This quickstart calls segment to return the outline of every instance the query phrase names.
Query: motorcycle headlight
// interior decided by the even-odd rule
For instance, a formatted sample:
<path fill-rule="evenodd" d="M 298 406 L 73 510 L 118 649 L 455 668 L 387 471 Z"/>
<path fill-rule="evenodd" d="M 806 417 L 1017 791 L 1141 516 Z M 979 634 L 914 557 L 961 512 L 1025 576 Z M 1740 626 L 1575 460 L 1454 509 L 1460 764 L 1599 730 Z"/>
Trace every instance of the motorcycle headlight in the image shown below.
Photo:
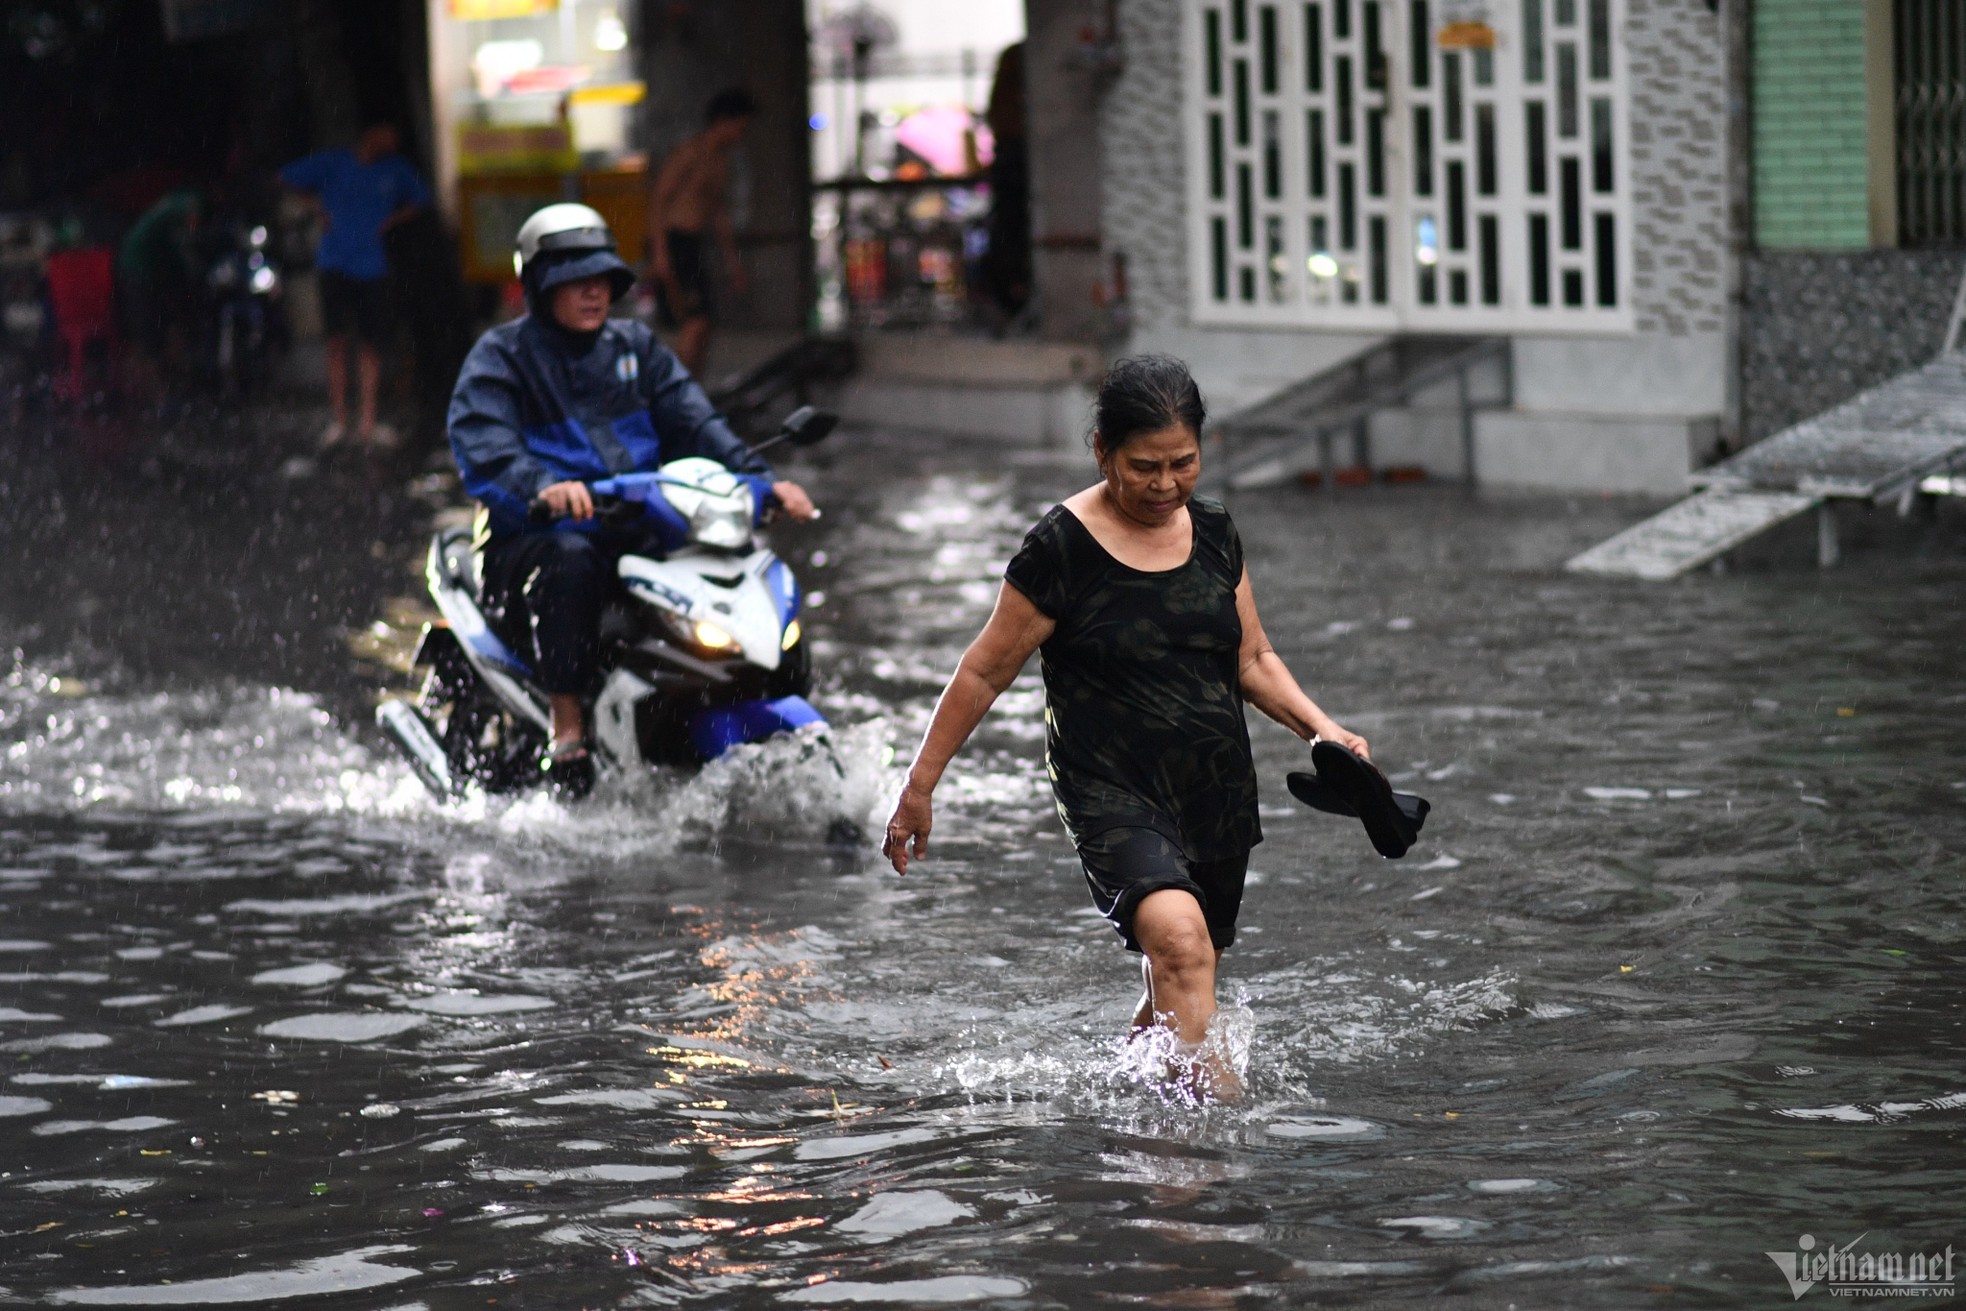
<path fill-rule="evenodd" d="M 781 650 L 788 652 L 802 639 L 802 628 L 799 620 L 795 618 L 789 622 L 784 631 L 781 643 Z"/>
<path fill-rule="evenodd" d="M 278 276 L 274 269 L 269 266 L 263 266 L 256 269 L 251 275 L 250 282 L 251 289 L 257 293 L 269 293 L 277 286 Z"/>
<path fill-rule="evenodd" d="M 693 633 L 696 641 L 705 648 L 712 650 L 724 650 L 736 646 L 736 639 L 720 627 L 708 621 L 698 621 L 694 626 Z"/>

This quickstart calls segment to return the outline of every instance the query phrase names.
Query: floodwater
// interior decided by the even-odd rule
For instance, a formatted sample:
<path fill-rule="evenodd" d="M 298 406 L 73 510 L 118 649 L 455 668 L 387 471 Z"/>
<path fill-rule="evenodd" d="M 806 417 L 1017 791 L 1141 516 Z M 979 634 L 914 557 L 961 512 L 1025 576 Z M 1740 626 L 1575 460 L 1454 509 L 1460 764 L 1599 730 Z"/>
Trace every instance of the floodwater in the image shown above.
<path fill-rule="evenodd" d="M 810 622 L 845 779 L 780 748 L 607 796 L 572 814 L 542 800 L 437 809 L 379 745 L 350 686 L 384 681 L 334 650 L 303 658 L 348 669 L 341 690 L 213 676 L 214 656 L 131 664 L 38 627 L 0 694 L 0 1304 L 403 1308 L 872 1305 L 1019 1308 L 1453 1305 L 1600 1308 L 1791 1305 L 1777 1256 L 1848 1243 L 1906 1257 L 1965 1244 L 1966 685 L 1966 538 L 1956 514 L 1855 547 L 1842 570 L 1816 573 L 1804 542 L 1781 542 L 1729 573 L 1662 587 L 1569 577 L 1557 564 L 1644 508 L 1597 500 L 1465 498 L 1451 489 L 1244 493 L 1233 502 L 1270 634 L 1302 680 L 1434 814 L 1407 860 L 1380 861 L 1356 827 L 1292 806 L 1281 781 L 1308 753 L 1279 728 L 1255 725 L 1266 831 L 1224 980 L 1223 1038 L 1247 1064 L 1247 1104 L 1200 1109 L 1165 1093 L 1117 1038 L 1138 992 L 1133 963 L 1093 913 L 1043 787 L 1036 664 L 1004 698 L 942 786 L 932 855 L 906 878 L 819 841 L 828 811 L 877 827 L 903 761 L 1025 525 L 1088 477 L 1082 456 L 840 435 L 808 476 L 828 516 L 784 543 L 817 594 Z M 406 589 L 419 544 L 406 532 L 388 579 Z"/>

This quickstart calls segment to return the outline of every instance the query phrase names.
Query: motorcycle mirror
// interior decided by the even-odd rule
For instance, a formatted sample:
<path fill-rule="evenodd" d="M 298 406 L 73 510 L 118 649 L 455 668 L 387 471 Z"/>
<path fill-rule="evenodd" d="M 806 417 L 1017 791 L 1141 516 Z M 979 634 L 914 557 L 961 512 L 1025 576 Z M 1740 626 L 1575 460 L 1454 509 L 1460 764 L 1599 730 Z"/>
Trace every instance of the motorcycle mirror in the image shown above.
<path fill-rule="evenodd" d="M 813 445 L 822 440 L 837 426 L 839 420 L 836 414 L 808 405 L 791 412 L 774 436 L 753 447 L 754 451 L 761 452 L 787 442 L 800 447 Z"/>
<path fill-rule="evenodd" d="M 817 443 L 829 435 L 837 426 L 839 419 L 836 414 L 808 405 L 795 410 L 784 422 L 782 430 L 787 440 L 796 446 L 809 446 Z"/>

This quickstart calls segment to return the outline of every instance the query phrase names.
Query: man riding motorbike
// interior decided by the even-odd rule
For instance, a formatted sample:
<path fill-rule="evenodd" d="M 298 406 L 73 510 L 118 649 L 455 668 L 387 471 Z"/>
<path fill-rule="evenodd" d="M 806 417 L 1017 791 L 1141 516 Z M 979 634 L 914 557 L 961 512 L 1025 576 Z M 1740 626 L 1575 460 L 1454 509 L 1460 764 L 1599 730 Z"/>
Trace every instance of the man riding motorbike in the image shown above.
<path fill-rule="evenodd" d="M 587 483 L 690 456 L 710 457 L 735 472 L 770 477 L 777 502 L 793 520 L 810 520 L 817 513 L 802 487 L 781 479 L 732 432 L 676 356 L 641 322 L 609 319 L 609 307 L 635 285 L 603 217 L 588 206 L 562 203 L 539 210 L 520 227 L 516 259 L 529 313 L 484 333 L 464 362 L 448 412 L 449 439 L 466 489 L 482 506 L 478 529 L 483 558 L 482 599 L 506 642 L 531 655 L 540 683 L 550 695 L 551 743 L 541 766 L 555 790 L 576 797 L 591 787 L 595 769 L 585 744 L 585 705 L 598 679 L 601 615 L 623 553 L 660 554 L 649 528 L 600 524 Z M 531 521 L 533 501 L 543 501 L 557 517 L 547 524 Z"/>

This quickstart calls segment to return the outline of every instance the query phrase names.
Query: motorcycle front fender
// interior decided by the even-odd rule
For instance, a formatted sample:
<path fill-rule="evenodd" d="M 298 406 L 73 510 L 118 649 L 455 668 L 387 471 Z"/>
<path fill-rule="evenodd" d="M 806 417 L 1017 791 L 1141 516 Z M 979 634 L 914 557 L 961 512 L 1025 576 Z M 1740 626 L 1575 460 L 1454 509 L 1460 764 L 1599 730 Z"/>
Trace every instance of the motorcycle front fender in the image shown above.
<path fill-rule="evenodd" d="M 716 759 L 736 745 L 763 741 L 773 736 L 815 724 L 825 725 L 824 717 L 802 697 L 788 696 L 770 700 L 747 700 L 700 710 L 690 718 L 688 733 L 692 746 L 705 761 Z"/>

